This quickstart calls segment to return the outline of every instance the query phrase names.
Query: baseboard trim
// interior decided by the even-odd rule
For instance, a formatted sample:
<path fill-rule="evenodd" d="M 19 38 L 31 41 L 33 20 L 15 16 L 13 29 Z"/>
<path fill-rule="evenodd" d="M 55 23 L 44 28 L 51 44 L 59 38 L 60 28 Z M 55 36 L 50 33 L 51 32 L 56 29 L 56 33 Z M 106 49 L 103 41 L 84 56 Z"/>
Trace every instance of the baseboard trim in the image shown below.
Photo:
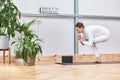
<path fill-rule="evenodd" d="M 49 55 L 37 56 L 36 58 L 36 62 L 47 63 L 53 63 L 58 62 L 62 62 L 62 56 L 73 56 L 73 62 L 91 62 L 95 61 L 95 55 L 93 54 L 77 54 L 73 55 Z M 120 54 L 102 54 L 100 55 L 101 61 L 120 61 Z M 15 56 L 11 56 L 11 61 L 14 62 L 15 60 Z M 0 56 L 0 62 L 4 61 L 3 60 L 3 56 Z M 6 61 L 8 61 L 8 56 L 6 56 Z"/>

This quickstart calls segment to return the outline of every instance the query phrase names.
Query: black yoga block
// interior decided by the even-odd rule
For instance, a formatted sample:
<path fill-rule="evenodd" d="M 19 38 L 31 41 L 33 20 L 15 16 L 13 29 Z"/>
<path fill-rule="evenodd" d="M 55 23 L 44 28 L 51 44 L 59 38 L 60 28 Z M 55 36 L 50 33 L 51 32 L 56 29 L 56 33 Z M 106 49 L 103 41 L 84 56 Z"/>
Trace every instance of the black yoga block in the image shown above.
<path fill-rule="evenodd" d="M 73 56 L 62 56 L 62 64 L 67 63 L 73 63 Z"/>

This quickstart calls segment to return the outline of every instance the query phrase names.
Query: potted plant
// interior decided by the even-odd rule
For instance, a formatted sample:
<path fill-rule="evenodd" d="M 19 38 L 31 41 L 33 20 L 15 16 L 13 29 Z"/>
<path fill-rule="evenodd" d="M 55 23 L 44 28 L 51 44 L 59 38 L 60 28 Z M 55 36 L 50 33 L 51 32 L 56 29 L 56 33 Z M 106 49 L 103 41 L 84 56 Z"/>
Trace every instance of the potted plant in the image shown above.
<path fill-rule="evenodd" d="M 9 46 L 9 39 L 10 37 L 14 37 L 15 35 L 15 31 L 18 27 L 19 25 L 19 21 L 21 13 L 20 12 L 16 6 L 12 1 L 13 0 L 0 0 L 0 42 L 1 46 L 0 44 L 0 49 L 8 48 Z"/>
<path fill-rule="evenodd" d="M 18 30 L 17 30 L 20 34 L 20 35 L 16 40 L 11 43 L 15 45 L 14 46 L 15 53 L 19 53 L 22 58 L 23 58 L 25 65 L 34 65 L 35 63 L 35 59 L 37 54 L 40 53 L 42 54 L 42 49 L 40 44 L 42 41 L 43 40 L 39 39 L 37 35 L 32 32 L 33 31 L 29 29 L 30 26 L 36 22 L 36 20 L 33 20 L 27 23 L 22 24 Z"/>

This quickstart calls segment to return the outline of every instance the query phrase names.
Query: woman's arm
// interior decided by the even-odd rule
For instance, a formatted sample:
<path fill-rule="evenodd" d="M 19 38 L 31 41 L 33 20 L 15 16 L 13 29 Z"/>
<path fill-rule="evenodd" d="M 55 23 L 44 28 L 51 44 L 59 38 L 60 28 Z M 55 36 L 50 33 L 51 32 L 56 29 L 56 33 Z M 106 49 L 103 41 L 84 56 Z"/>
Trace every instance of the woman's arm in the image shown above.
<path fill-rule="evenodd" d="M 85 42 L 85 38 L 83 37 L 80 36 L 82 35 L 78 35 L 78 39 L 82 45 L 84 45 L 83 42 L 84 40 Z"/>

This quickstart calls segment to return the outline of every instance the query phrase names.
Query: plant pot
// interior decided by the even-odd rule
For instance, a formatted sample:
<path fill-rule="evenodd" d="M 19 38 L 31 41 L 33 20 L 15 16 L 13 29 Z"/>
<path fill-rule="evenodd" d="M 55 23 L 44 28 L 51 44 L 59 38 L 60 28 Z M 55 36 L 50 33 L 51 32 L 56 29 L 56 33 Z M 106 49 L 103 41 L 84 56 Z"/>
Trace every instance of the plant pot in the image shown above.
<path fill-rule="evenodd" d="M 35 58 L 37 57 L 33 56 L 30 56 L 32 57 L 28 56 L 27 58 L 27 62 L 24 61 L 24 65 L 27 66 L 34 66 L 35 64 Z"/>
<path fill-rule="evenodd" d="M 8 49 L 9 47 L 9 37 L 7 36 L 0 36 L 0 49 Z"/>
<path fill-rule="evenodd" d="M 18 65 L 24 65 L 24 61 L 20 55 L 18 51 L 17 50 L 15 57 L 15 63 Z"/>
<path fill-rule="evenodd" d="M 15 58 L 15 63 L 18 65 L 24 65 L 24 60 L 21 58 Z"/>
<path fill-rule="evenodd" d="M 22 58 L 20 55 L 20 54 L 17 50 L 15 57 L 16 58 Z"/>

